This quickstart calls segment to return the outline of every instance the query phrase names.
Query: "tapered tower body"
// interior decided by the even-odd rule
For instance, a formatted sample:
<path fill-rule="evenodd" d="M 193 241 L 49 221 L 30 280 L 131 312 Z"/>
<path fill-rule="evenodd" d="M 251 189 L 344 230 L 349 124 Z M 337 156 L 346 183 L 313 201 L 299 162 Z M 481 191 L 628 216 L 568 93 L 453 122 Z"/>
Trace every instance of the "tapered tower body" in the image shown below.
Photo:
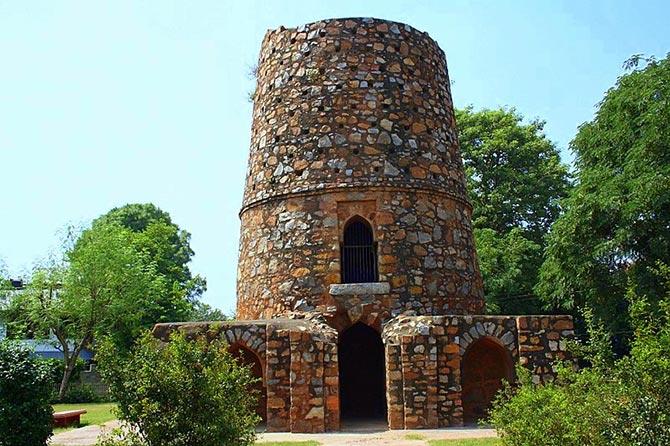
<path fill-rule="evenodd" d="M 485 316 L 482 283 L 476 259 L 464 174 L 459 150 L 445 56 L 433 39 L 408 25 L 370 18 L 324 20 L 295 28 L 270 30 L 263 40 L 257 74 L 249 164 L 242 208 L 238 279 L 237 321 L 157 324 L 153 334 L 166 341 L 173 331 L 228 342 L 231 353 L 258 377 L 258 413 L 265 419 L 267 431 L 318 432 L 337 430 L 348 420 L 386 420 L 390 429 L 437 428 L 462 425 L 484 418 L 503 380 L 514 380 L 514 363 L 527 367 L 535 384 L 555 380 L 554 362 L 568 359 L 567 344 L 574 334 L 572 318 L 559 315 Z"/>
<path fill-rule="evenodd" d="M 288 311 L 320 311 L 343 327 L 361 316 L 385 319 L 408 310 L 425 315 L 482 313 L 483 291 L 472 234 L 471 207 L 467 200 L 464 173 L 459 149 L 445 56 L 433 38 L 407 25 L 371 19 L 333 19 L 293 28 L 269 31 L 264 38 L 258 64 L 249 162 L 242 210 L 238 278 L 238 318 L 249 319 L 274 317 Z"/>

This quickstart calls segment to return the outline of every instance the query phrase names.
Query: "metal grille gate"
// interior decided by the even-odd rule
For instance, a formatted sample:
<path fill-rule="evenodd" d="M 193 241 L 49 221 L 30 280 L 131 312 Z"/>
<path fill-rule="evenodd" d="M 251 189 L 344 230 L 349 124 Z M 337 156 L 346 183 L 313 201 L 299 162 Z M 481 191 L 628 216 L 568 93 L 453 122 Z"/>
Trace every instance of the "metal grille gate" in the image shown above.
<path fill-rule="evenodd" d="M 341 261 L 342 283 L 359 283 L 376 282 L 378 278 L 377 255 L 377 244 L 374 240 L 371 227 L 365 221 L 356 219 L 347 225 L 344 232 L 344 240 L 341 246 Z"/>

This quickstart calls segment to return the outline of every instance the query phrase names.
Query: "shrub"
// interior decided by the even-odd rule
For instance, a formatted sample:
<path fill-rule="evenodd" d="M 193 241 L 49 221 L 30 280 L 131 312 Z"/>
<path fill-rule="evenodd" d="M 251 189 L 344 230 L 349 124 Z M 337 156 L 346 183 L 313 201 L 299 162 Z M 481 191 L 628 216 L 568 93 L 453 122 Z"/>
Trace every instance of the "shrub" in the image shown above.
<path fill-rule="evenodd" d="M 79 384 L 70 386 L 63 398 L 58 401 L 60 403 L 95 403 L 100 402 L 104 399 L 97 395 L 91 386 L 86 384 Z"/>
<path fill-rule="evenodd" d="M 45 365 L 48 371 L 50 383 L 52 389 L 51 404 L 66 403 L 82 403 L 97 402 L 98 398 L 91 389 L 81 391 L 76 387 L 82 387 L 71 384 L 62 399 L 58 399 L 58 391 L 63 377 L 65 365 L 63 359 L 49 358 L 39 358 Z M 70 377 L 70 383 L 78 381 L 85 366 L 84 360 L 78 359 Z"/>
<path fill-rule="evenodd" d="M 254 410 L 257 396 L 248 390 L 255 381 L 248 369 L 238 364 L 227 350 L 227 345 L 219 341 L 208 342 L 203 339 L 188 340 L 181 334 L 173 334 L 168 343 L 161 343 L 148 333 L 140 337 L 133 349 L 126 353 L 116 348 L 112 342 L 104 342 L 97 353 L 102 376 L 109 385 L 112 398 L 118 402 L 118 416 L 131 427 L 132 434 L 126 436 L 121 444 L 131 445 L 138 444 L 153 446 L 191 446 L 248 445 L 253 443 L 255 438 L 255 426 L 260 421 Z M 113 440 L 107 439 L 102 444 L 114 444 Z"/>
<path fill-rule="evenodd" d="M 612 355 L 610 342 L 602 325 L 592 325 L 590 329 L 590 343 L 575 351 L 584 355 L 590 366 L 578 371 L 567 365 L 558 365 L 558 379 L 551 384 L 533 385 L 526 370 L 519 369 L 520 383 L 516 390 L 507 385 L 495 401 L 490 420 L 500 434 L 503 445 L 518 446 L 534 445 L 595 446 L 614 444 L 624 446 L 658 446 L 670 444 L 670 359 L 670 292 L 663 298 L 650 300 L 660 302 L 653 306 L 646 297 L 636 295 L 631 288 L 628 295 L 635 334 L 630 355 L 617 360 Z M 670 268 L 660 265 L 657 272 L 666 283 L 666 288 L 670 291 Z M 592 319 L 587 312 L 587 321 Z"/>
<path fill-rule="evenodd" d="M 45 445 L 52 434 L 52 409 L 49 403 L 51 392 L 48 370 L 44 363 L 33 357 L 30 350 L 11 341 L 0 341 L 0 446 L 36 446 Z"/>

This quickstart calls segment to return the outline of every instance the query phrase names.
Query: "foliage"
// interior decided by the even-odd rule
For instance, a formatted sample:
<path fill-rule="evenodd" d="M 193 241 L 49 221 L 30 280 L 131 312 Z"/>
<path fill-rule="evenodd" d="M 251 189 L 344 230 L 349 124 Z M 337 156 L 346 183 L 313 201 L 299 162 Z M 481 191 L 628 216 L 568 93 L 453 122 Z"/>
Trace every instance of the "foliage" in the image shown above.
<path fill-rule="evenodd" d="M 520 227 L 529 239 L 539 244 L 560 211 L 559 200 L 566 195 L 568 184 L 567 168 L 560 160 L 559 152 L 553 143 L 543 134 L 544 122 L 535 120 L 523 125 L 523 116 L 513 109 L 502 109 L 473 111 L 472 107 L 456 111 L 456 117 L 459 128 L 459 140 L 468 182 L 468 195 L 473 204 L 473 227 L 478 228 L 489 228 L 503 234 Z"/>
<path fill-rule="evenodd" d="M 195 301 L 206 289 L 206 280 L 198 275 L 193 275 L 188 265 L 194 254 L 190 244 L 191 234 L 181 228 L 173 222 L 169 214 L 150 203 L 145 204 L 128 204 L 119 208 L 114 208 L 93 222 L 92 230 L 111 223 L 119 225 L 135 233 L 134 241 L 136 248 L 147 255 L 155 264 L 158 273 L 164 276 L 171 291 L 170 299 L 161 304 L 161 312 L 153 322 L 171 321 L 182 320 L 188 309 L 187 303 Z"/>
<path fill-rule="evenodd" d="M 68 388 L 65 394 L 58 402 L 63 404 L 80 403 L 95 403 L 99 402 L 103 399 L 97 395 L 91 385 L 83 384 L 79 384 L 77 385 L 68 387 Z"/>
<path fill-rule="evenodd" d="M 665 293 L 652 299 L 660 303 L 655 306 L 648 297 L 636 294 L 635 287 L 630 285 L 627 296 L 630 304 L 630 314 L 635 330 L 635 334 L 630 355 L 617 360 L 612 354 L 606 331 L 601 323 L 587 315 L 590 324 L 590 344 L 577 351 L 586 354 L 590 367 L 577 371 L 568 364 L 559 366 L 557 382 L 541 385 L 532 384 L 526 371 L 519 368 L 520 386 L 515 391 L 508 385 L 494 403 L 491 422 L 498 430 L 504 444 L 518 446 L 542 444 L 549 445 L 600 445 L 645 446 L 670 444 L 670 359 L 667 354 L 670 349 L 670 268 L 660 265 L 653 271 L 664 285 Z"/>
<path fill-rule="evenodd" d="M 496 314 L 532 314 L 539 310 L 538 302 L 532 292 L 537 280 L 537 270 L 542 258 L 542 250 L 541 246 L 525 237 L 520 229 L 515 228 L 506 234 L 499 234 L 495 230 L 486 228 L 474 230 L 481 272 L 486 288 L 487 311 Z"/>
<path fill-rule="evenodd" d="M 657 261 L 670 262 L 670 107 L 670 58 L 657 61 L 650 59 L 646 65 L 638 67 L 640 60 L 638 56 L 630 65 L 637 68 L 619 78 L 614 88 L 609 90 L 599 105 L 593 121 L 583 124 L 571 145 L 576 158 L 577 184 L 565 202 L 566 212 L 555 222 L 549 235 L 545 261 L 541 269 L 537 292 L 546 302 L 569 310 L 587 306 L 593 309 L 596 318 L 605 322 L 606 329 L 612 334 L 627 335 L 628 327 L 625 293 L 630 283 L 638 294 L 658 296 L 661 284 L 649 270 Z"/>
<path fill-rule="evenodd" d="M 442 440 L 429 440 L 428 443 L 429 446 L 499 446 L 501 445 L 500 441 L 496 438 L 474 438 L 470 439 L 464 439 Z"/>
<path fill-rule="evenodd" d="M 140 338 L 131 352 L 125 352 L 116 348 L 112 342 L 105 342 L 99 350 L 100 372 L 109 384 L 112 397 L 118 401 L 120 418 L 133 427 L 134 436 L 126 436 L 123 444 L 140 444 L 149 446 L 232 445 L 252 444 L 255 437 L 255 426 L 259 420 L 254 411 L 256 396 L 248 390 L 254 381 L 248 369 L 238 364 L 228 352 L 225 344 L 219 341 L 207 342 L 203 339 L 187 340 L 182 334 L 173 334 L 168 343 L 162 344 L 148 333 Z M 114 444 L 112 440 L 106 440 L 109 444 Z"/>
<path fill-rule="evenodd" d="M 468 182 L 468 194 L 473 206 L 473 219 L 474 233 L 483 276 L 488 312 L 521 314 L 537 311 L 538 305 L 534 292 L 544 247 L 544 235 L 561 211 L 559 200 L 565 196 L 569 187 L 567 167 L 561 163 L 558 149 L 543 133 L 544 122 L 536 120 L 524 125 L 522 115 L 512 109 L 500 109 L 475 111 L 470 107 L 456 111 L 461 149 Z"/>
<path fill-rule="evenodd" d="M 166 284 L 162 277 L 155 272 L 155 267 L 142 252 L 137 251 L 134 246 L 131 232 L 117 225 L 110 224 L 81 234 L 74 247 L 65 253 L 65 259 L 61 261 L 52 261 L 35 269 L 28 287 L 12 299 L 11 305 L 19 310 L 14 313 L 41 334 L 52 333 L 57 339 L 63 354 L 65 367 L 59 390 L 59 399 L 64 398 L 71 377 L 82 349 L 91 347 L 95 336 L 102 334 L 111 336 L 121 345 L 127 345 L 139 334 L 147 313 L 153 313 L 158 297 L 166 293 Z"/>
<path fill-rule="evenodd" d="M 52 433 L 52 409 L 49 404 L 50 388 L 47 369 L 44 363 L 34 358 L 30 350 L 11 341 L 0 341 L 0 446 L 22 446 L 29 445 L 33 446 L 46 445 L 48 440 Z"/>
<path fill-rule="evenodd" d="M 61 399 L 56 391 L 52 396 L 52 403 L 86 403 L 99 401 L 100 399 L 90 386 L 86 385 L 79 385 L 72 387 L 70 385 Z M 58 390 L 63 376 L 65 372 L 65 364 L 63 360 L 54 358 L 40 358 L 39 360 L 44 363 L 48 373 L 51 390 Z M 79 358 L 77 360 L 69 378 L 70 382 L 75 382 L 80 379 L 80 375 L 84 368 L 85 362 Z"/>
<path fill-rule="evenodd" d="M 187 320 L 190 321 L 221 321 L 231 319 L 223 313 L 220 309 L 213 307 L 200 301 L 196 301 Z"/>
<path fill-rule="evenodd" d="M 11 285 L 4 261 L 0 257 L 0 323 L 6 322 L 3 314 L 8 304 L 10 294 L 13 289 Z"/>

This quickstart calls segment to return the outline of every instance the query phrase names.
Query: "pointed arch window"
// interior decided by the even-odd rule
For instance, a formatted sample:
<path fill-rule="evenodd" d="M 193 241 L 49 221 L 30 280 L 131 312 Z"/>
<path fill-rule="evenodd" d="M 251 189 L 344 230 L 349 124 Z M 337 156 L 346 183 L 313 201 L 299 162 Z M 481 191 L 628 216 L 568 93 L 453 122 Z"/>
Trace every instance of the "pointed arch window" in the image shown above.
<path fill-rule="evenodd" d="M 342 283 L 369 283 L 378 281 L 377 250 L 377 244 L 374 240 L 372 228 L 368 222 L 364 219 L 359 217 L 354 217 L 346 224 L 341 245 L 341 275 Z"/>

